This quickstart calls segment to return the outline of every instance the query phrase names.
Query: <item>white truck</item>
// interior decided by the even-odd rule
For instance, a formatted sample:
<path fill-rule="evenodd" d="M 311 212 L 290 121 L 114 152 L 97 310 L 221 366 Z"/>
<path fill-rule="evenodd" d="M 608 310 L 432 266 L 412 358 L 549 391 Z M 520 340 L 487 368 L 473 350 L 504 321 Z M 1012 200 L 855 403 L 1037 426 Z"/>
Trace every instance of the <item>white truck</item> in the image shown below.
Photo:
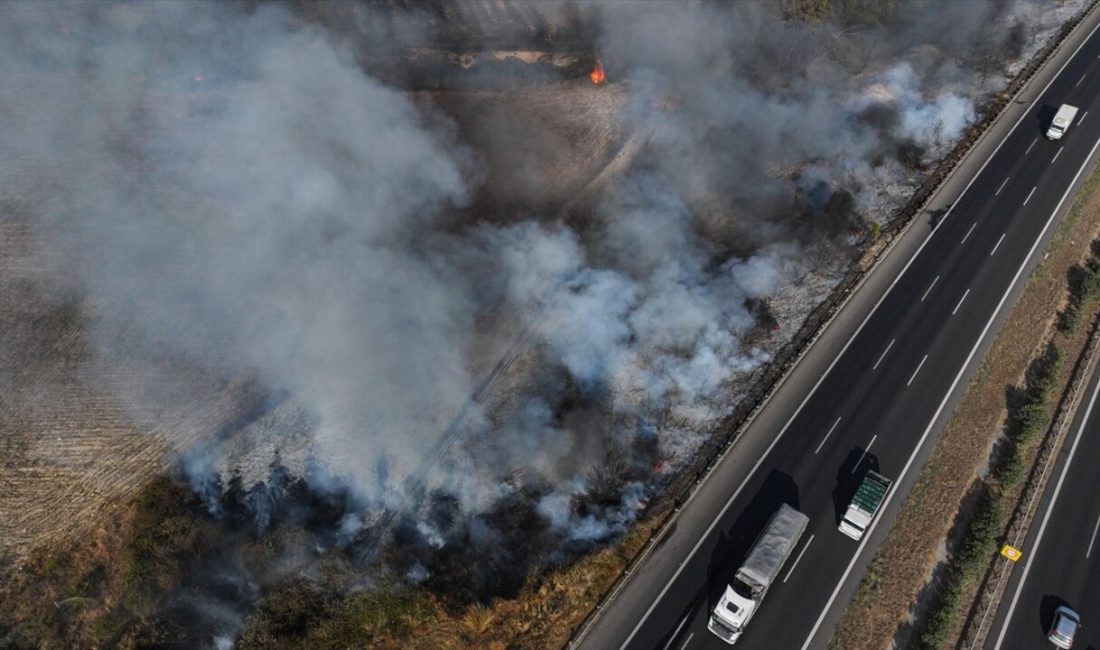
<path fill-rule="evenodd" d="M 1078 112 L 1078 108 L 1064 103 L 1059 109 L 1045 135 L 1048 139 L 1053 140 L 1061 139 L 1065 132 L 1070 127 Z"/>
<path fill-rule="evenodd" d="M 810 521 L 806 515 L 784 503 L 772 516 L 761 534 L 757 538 L 744 562 L 735 575 L 732 584 L 728 585 L 713 611 L 708 623 L 708 629 L 728 644 L 734 644 L 761 603 L 768 589 L 793 551 Z"/>
<path fill-rule="evenodd" d="M 855 493 L 838 527 L 843 534 L 857 541 L 861 539 L 864 533 L 878 512 L 890 488 L 892 481 L 874 471 L 869 471 Z"/>

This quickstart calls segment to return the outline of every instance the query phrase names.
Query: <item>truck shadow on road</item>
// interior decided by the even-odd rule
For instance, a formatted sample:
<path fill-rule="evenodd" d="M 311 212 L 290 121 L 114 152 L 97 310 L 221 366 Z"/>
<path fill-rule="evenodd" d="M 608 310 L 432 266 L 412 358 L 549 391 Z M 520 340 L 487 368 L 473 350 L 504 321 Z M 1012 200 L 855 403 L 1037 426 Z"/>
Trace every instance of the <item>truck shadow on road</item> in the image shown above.
<path fill-rule="evenodd" d="M 834 506 L 835 524 L 839 525 L 855 493 L 868 471 L 879 471 L 879 462 L 876 456 L 859 447 L 855 447 L 848 454 L 836 473 L 836 486 L 832 493 Z"/>
<path fill-rule="evenodd" d="M 685 605 L 662 638 L 654 643 L 654 647 L 663 648 L 676 639 L 674 635 L 684 636 L 691 627 L 690 621 L 700 616 L 706 618 L 719 601 L 727 585 L 773 514 L 785 503 L 799 509 L 799 493 L 797 484 L 791 476 L 773 469 L 765 478 L 758 491 L 732 524 L 720 527 L 721 532 L 712 550 L 706 570 L 706 577 L 699 590 Z"/>
<path fill-rule="evenodd" d="M 707 573 L 708 596 L 707 601 L 708 610 L 716 605 L 726 586 L 732 579 L 734 573 L 748 554 L 755 541 L 775 512 L 784 503 L 799 510 L 799 490 L 793 477 L 773 469 L 766 477 L 760 488 L 732 525 L 723 528 L 723 532 L 712 553 Z"/>
<path fill-rule="evenodd" d="M 1036 117 L 1038 124 L 1039 132 L 1044 134 L 1049 127 L 1058 111 L 1058 107 L 1043 104 L 1045 105 L 1040 106 L 1036 113 Z"/>

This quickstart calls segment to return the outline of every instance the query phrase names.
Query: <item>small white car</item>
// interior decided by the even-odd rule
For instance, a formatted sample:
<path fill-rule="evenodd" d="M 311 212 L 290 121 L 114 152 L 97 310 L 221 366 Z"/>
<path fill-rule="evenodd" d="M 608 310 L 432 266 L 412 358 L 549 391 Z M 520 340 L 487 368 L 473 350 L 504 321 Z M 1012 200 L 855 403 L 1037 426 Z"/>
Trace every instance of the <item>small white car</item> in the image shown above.
<path fill-rule="evenodd" d="M 1054 618 L 1048 636 L 1048 640 L 1059 648 L 1066 650 L 1070 649 L 1077 631 L 1080 626 L 1080 616 L 1067 606 L 1063 605 L 1055 609 Z"/>

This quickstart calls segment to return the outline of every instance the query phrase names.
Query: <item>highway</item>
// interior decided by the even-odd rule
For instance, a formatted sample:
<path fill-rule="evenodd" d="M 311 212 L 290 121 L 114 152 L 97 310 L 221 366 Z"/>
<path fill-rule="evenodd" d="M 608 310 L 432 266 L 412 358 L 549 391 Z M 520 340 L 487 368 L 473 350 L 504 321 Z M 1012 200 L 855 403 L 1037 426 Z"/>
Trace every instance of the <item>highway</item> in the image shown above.
<path fill-rule="evenodd" d="M 1008 650 L 1049 647 L 1046 638 L 1056 606 L 1067 604 L 1080 614 L 1082 625 L 1072 647 L 1079 649 L 1100 649 L 1100 543 L 1097 539 L 1100 527 L 1100 472 L 1096 472 L 1095 459 L 1100 458 L 1100 405 L 1096 402 L 1100 389 L 1100 372 L 1093 372 L 1087 404 L 1080 411 L 1053 469 L 1047 489 L 1021 547 L 1026 555 L 1012 573 L 999 608 L 986 639 L 986 648 Z"/>
<path fill-rule="evenodd" d="M 1092 28 L 1002 140 L 935 227 L 918 223 L 928 234 L 869 313 L 784 420 L 757 420 L 752 427 L 767 427 L 768 446 L 742 472 L 712 476 L 686 508 L 713 509 L 681 518 L 652 555 L 665 557 L 665 565 L 641 566 L 649 591 L 628 584 L 620 597 L 629 605 L 611 605 L 581 641 L 582 648 L 727 648 L 705 627 L 709 612 L 771 513 L 784 501 L 810 516 L 809 528 L 736 647 L 743 648 L 824 648 L 842 610 L 966 383 L 1031 269 L 1042 255 L 1041 246 L 1070 202 L 1071 191 L 1094 159 L 1100 138 L 1100 34 Z M 859 544 L 837 532 L 838 521 L 862 474 L 870 468 L 897 480 L 879 519 Z M 1041 135 L 1061 102 L 1081 107 L 1074 125 L 1062 141 L 1050 142 Z"/>

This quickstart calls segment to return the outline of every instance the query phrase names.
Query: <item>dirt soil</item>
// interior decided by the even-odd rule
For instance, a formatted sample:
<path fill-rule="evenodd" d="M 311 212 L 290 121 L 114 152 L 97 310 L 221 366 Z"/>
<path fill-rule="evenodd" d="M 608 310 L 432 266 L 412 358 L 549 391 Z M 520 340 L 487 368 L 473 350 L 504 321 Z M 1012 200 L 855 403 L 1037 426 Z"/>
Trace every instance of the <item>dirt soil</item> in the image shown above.
<path fill-rule="evenodd" d="M 236 421 L 252 402 L 247 381 L 223 384 L 170 412 L 141 414 L 118 397 L 141 378 L 134 369 L 104 363 L 90 354 L 87 327 L 88 305 L 60 288 L 55 274 L 61 273 L 65 263 L 43 247 L 19 201 L 0 201 L 0 468 L 0 564 L 19 563 L 37 546 L 69 539 L 95 528 L 164 468 L 165 457 Z M 160 424 L 154 430 L 139 423 L 156 419 Z"/>
<path fill-rule="evenodd" d="M 1100 175 L 1095 171 L 1077 198 L 996 339 L 924 467 L 892 529 L 876 555 L 853 600 L 839 622 L 831 644 L 833 648 L 887 648 L 909 631 L 912 618 L 933 573 L 943 558 L 943 546 L 972 482 L 984 472 L 994 443 L 1002 435 L 1007 419 L 1006 394 L 1023 384 L 1026 368 L 1052 336 L 1058 311 L 1067 300 L 1067 270 L 1088 258 L 1090 242 L 1100 234 L 1100 192 L 1095 191 Z M 1074 336 L 1057 341 L 1067 363 L 1059 386 L 1063 386 L 1086 338 L 1088 328 L 1080 327 Z M 968 604 L 978 585 L 971 584 L 960 601 Z M 964 622 L 960 620 L 951 639 L 955 640 Z M 1015 502 L 1010 493 L 1008 503 Z"/>

